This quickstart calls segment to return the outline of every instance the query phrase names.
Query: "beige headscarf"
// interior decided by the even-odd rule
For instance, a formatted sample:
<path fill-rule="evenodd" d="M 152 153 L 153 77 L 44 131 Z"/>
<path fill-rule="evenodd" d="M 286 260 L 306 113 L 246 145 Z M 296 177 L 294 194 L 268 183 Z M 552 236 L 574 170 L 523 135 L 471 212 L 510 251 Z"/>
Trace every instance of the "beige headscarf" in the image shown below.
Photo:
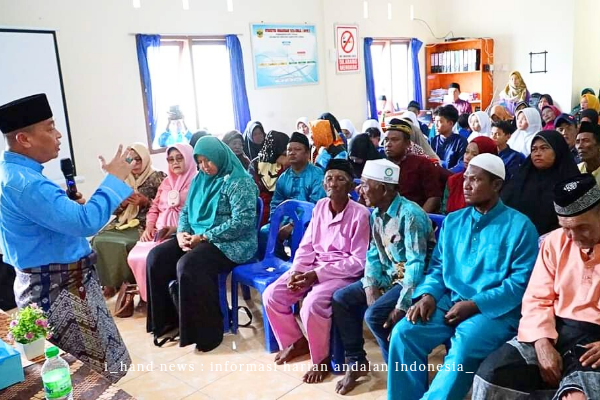
<path fill-rule="evenodd" d="M 150 176 L 155 170 L 152 166 L 150 152 L 144 144 L 140 143 L 133 143 L 130 147 L 139 155 L 142 160 L 142 172 L 136 178 L 133 174 L 129 174 L 125 181 L 125 183 L 131 187 L 134 191 L 134 193 L 138 193 L 139 188 Z M 129 204 L 118 218 L 119 225 L 125 224 L 138 216 L 140 206 Z"/>
<path fill-rule="evenodd" d="M 502 93 L 504 98 L 518 102 L 519 101 L 525 101 L 527 93 L 527 88 L 525 83 L 521 75 L 518 71 L 513 71 L 509 76 L 510 79 L 514 74 L 517 78 L 516 86 L 513 87 L 509 81 Z"/>

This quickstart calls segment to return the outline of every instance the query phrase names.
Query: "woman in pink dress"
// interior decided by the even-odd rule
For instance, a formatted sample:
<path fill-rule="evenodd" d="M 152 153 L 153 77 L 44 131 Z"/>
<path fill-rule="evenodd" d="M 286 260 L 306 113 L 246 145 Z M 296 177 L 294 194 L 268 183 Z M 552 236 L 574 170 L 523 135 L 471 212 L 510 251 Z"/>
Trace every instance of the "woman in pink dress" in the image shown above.
<path fill-rule="evenodd" d="M 147 215 L 146 228 L 139 241 L 128 255 L 128 263 L 136 279 L 142 301 L 146 302 L 147 297 L 146 282 L 146 259 L 149 252 L 156 246 L 176 232 L 180 211 L 185 202 L 190 184 L 197 173 L 197 168 L 193 158 L 193 149 L 188 143 L 179 143 L 167 148 L 166 155 L 168 163 L 168 176 L 159 187 L 157 194 Z"/>

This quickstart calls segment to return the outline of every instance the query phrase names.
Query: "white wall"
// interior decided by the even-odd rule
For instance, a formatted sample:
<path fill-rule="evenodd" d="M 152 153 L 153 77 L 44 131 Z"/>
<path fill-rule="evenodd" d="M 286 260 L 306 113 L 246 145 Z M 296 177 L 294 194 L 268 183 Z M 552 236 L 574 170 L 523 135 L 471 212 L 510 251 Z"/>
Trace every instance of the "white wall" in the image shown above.
<path fill-rule="evenodd" d="M 363 19 L 363 1 L 355 0 L 324 0 L 324 6 L 325 26 L 328 31 L 325 37 L 325 45 L 328 56 L 330 51 L 335 52 L 334 24 L 359 24 L 361 72 L 357 74 L 348 74 L 340 75 L 335 73 L 335 62 L 328 60 L 326 69 L 327 79 L 327 94 L 329 109 L 338 119 L 348 118 L 353 122 L 356 128 L 360 129 L 367 116 L 366 101 L 366 87 L 363 61 L 363 37 L 406 38 L 416 37 L 424 43 L 420 53 L 421 79 L 423 88 L 425 87 L 424 62 L 425 44 L 432 42 L 433 38 L 425 26 L 416 21 L 410 21 L 410 5 L 414 3 L 415 17 L 427 20 L 431 26 L 435 26 L 435 0 L 389 0 L 392 5 L 392 20 L 388 20 L 387 1 L 369 1 L 369 19 Z"/>
<path fill-rule="evenodd" d="M 574 40 L 573 47 L 574 51 L 573 60 L 573 84 L 572 103 L 574 105 L 579 103 L 581 90 L 587 87 L 593 88 L 596 94 L 599 95 L 600 79 L 600 34 L 594 32 L 598 22 L 598 17 L 600 14 L 600 3 L 596 0 L 577 0 L 575 10 L 575 15 Z"/>
<path fill-rule="evenodd" d="M 573 47 L 575 19 L 574 12 L 574 2 L 561 0 L 505 0 L 500 2 L 475 0 L 447 0 L 436 2 L 438 36 L 444 35 L 451 29 L 456 37 L 490 37 L 494 39 L 494 82 L 495 92 L 505 87 L 511 70 L 520 70 L 530 92 L 549 93 L 562 109 L 570 111 L 572 94 L 573 58 Z M 547 59 L 548 73 L 530 74 L 529 52 L 548 51 Z M 590 18 L 598 18 L 596 13 Z M 589 35 L 595 34 L 590 30 Z"/>
<path fill-rule="evenodd" d="M 254 84 L 249 29 L 250 22 L 297 23 L 309 23 L 317 26 L 320 59 L 325 60 L 324 45 L 323 0 L 234 0 L 234 13 L 227 12 L 225 0 L 191 0 L 191 10 L 184 11 L 179 0 L 141 0 L 142 8 L 134 10 L 131 0 L 112 0 L 92 1 L 70 0 L 51 1 L 43 0 L 0 0 L 0 28 L 36 28 L 56 30 L 78 174 L 85 176 L 87 182 L 79 187 L 88 197 L 103 177 L 96 159 L 98 154 L 113 155 L 118 143 L 147 142 L 141 86 L 135 46 L 135 33 L 208 35 L 239 34 L 244 56 L 247 88 L 252 118 L 261 120 L 267 129 L 277 129 L 290 132 L 297 117 L 304 115 L 315 117 L 327 109 L 324 63 L 321 63 L 319 85 L 272 89 L 254 90 Z M 153 157 L 159 167 L 166 168 L 163 155 L 157 155 Z"/>

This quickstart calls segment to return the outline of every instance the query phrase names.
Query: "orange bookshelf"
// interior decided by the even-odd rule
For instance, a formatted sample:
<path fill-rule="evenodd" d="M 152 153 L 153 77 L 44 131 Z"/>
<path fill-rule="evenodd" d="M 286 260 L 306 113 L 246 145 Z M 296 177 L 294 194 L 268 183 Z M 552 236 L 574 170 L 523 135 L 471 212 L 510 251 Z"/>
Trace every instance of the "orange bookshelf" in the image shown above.
<path fill-rule="evenodd" d="M 457 82 L 461 87 L 461 91 L 469 93 L 478 93 L 479 99 L 470 102 L 473 112 L 477 108 L 484 110 L 488 107 L 493 97 L 493 78 L 492 73 L 489 69 L 489 65 L 493 65 L 493 49 L 494 43 L 493 39 L 470 39 L 456 41 L 431 44 L 426 45 L 426 106 L 428 109 L 437 107 L 442 104 L 437 102 L 430 102 L 431 91 L 440 88 L 447 89 L 450 83 Z M 437 53 L 443 53 L 449 51 L 471 50 L 475 49 L 478 53 L 476 71 L 432 72 L 432 54 Z"/>

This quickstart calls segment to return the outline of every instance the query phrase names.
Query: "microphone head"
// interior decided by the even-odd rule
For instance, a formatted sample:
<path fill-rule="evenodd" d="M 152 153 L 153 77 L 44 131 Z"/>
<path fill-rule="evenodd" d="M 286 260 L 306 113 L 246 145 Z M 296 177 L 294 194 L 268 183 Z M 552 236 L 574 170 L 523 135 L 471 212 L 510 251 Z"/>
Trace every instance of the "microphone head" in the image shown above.
<path fill-rule="evenodd" d="M 61 166 L 61 170 L 64 176 L 65 175 L 73 175 L 74 173 L 74 169 L 73 164 L 70 158 L 64 158 L 63 160 L 62 158 L 60 162 Z"/>

